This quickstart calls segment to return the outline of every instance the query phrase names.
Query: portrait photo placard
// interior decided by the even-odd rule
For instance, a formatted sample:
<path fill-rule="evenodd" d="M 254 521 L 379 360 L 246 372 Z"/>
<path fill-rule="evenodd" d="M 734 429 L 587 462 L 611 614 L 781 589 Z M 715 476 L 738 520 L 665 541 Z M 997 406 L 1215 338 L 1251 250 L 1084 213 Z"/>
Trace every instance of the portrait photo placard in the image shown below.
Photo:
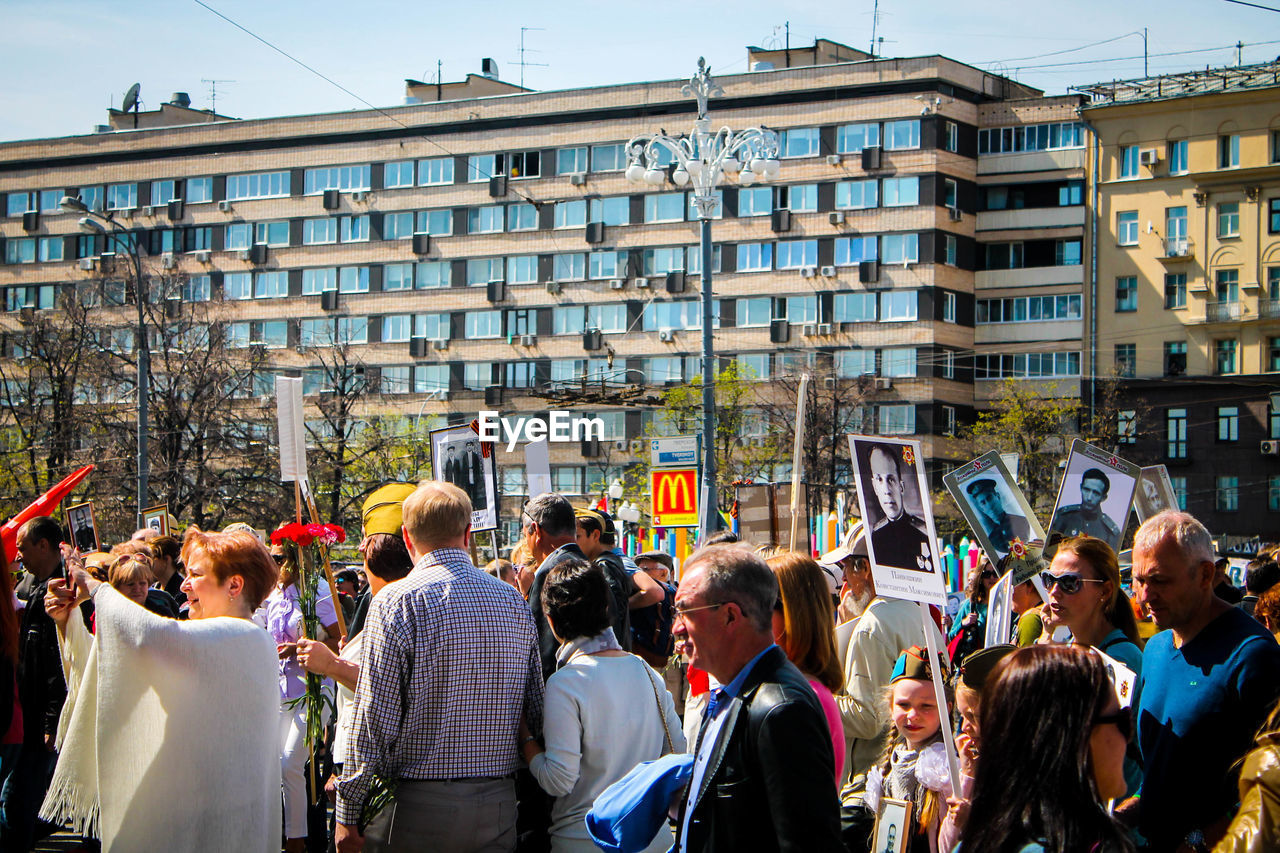
<path fill-rule="evenodd" d="M 472 501 L 472 533 L 498 528 L 498 495 L 493 443 L 481 441 L 477 430 L 471 425 L 461 425 L 429 431 L 433 474 L 436 479 L 448 482 L 462 489 Z"/>
<path fill-rule="evenodd" d="M 143 526 L 156 531 L 161 536 L 170 536 L 168 506 L 162 504 L 143 509 Z"/>
<path fill-rule="evenodd" d="M 999 451 L 991 451 L 944 475 L 944 485 L 955 500 L 980 545 L 994 567 L 1019 544 L 1041 548 L 1046 534 Z"/>
<path fill-rule="evenodd" d="M 1142 467 L 1134 502 L 1134 508 L 1140 523 L 1166 509 L 1180 509 L 1176 494 L 1165 464 Z"/>
<path fill-rule="evenodd" d="M 947 591 L 937 541 L 927 481 L 919 441 L 899 440 L 879 436 L 849 435 L 860 509 L 867 535 L 867 543 L 877 594 L 945 607 Z"/>
<path fill-rule="evenodd" d="M 96 528 L 96 518 L 92 502 L 88 502 L 66 507 L 66 518 L 72 543 L 81 554 L 95 552 L 100 550 L 98 532 Z"/>
<path fill-rule="evenodd" d="M 875 853 L 908 853 L 912 832 L 912 804 L 908 801 L 881 797 L 877 811 L 873 834 L 873 845 L 871 849 Z"/>
<path fill-rule="evenodd" d="M 1050 524 L 1049 541 L 1076 535 L 1088 535 L 1104 540 L 1118 553 L 1140 472 L 1140 467 L 1106 450 L 1076 439 L 1072 444 Z"/>

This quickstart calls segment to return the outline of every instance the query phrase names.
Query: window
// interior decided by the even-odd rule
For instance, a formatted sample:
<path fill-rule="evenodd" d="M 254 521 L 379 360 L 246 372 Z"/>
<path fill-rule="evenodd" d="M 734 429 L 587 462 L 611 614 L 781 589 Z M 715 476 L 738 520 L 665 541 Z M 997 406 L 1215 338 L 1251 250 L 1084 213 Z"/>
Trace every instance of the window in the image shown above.
<path fill-rule="evenodd" d="M 1185 273 L 1177 273 L 1175 274 L 1165 274 L 1164 279 L 1164 308 L 1169 309 L 1185 308 L 1187 304 L 1187 277 Z"/>
<path fill-rule="evenodd" d="M 772 269 L 772 243 L 744 243 L 737 246 L 737 261 L 736 268 L 738 272 L 763 271 Z"/>
<path fill-rule="evenodd" d="M 6 209 L 7 216 L 13 217 L 20 216 L 35 209 L 35 197 L 34 193 L 22 192 L 12 192 L 8 194 L 6 202 L 7 210 Z"/>
<path fill-rule="evenodd" d="M 911 347 L 904 348 L 888 348 L 881 350 L 881 366 L 880 375 L 892 378 L 908 378 L 917 376 L 917 353 L 915 348 Z"/>
<path fill-rule="evenodd" d="M 736 300 L 735 306 L 736 316 L 736 327 L 756 327 L 768 325 L 772 318 L 771 298 L 766 297 L 744 298 Z"/>
<path fill-rule="evenodd" d="M 503 274 L 504 270 L 503 257 L 493 258 L 467 259 L 466 264 L 466 281 L 469 286 L 483 286 L 492 281 L 503 281 Z"/>
<path fill-rule="evenodd" d="M 1217 441 L 1222 442 L 1235 442 L 1239 440 L 1239 406 L 1218 406 L 1217 411 Z"/>
<path fill-rule="evenodd" d="M 540 151 L 514 152 L 506 155 L 506 159 L 509 166 L 507 173 L 514 179 L 536 178 L 541 176 Z M 499 160 L 500 165 L 502 160 L 500 155 Z"/>
<path fill-rule="evenodd" d="M 204 177 L 200 178 L 186 178 L 185 183 L 185 189 L 186 203 L 190 204 L 207 203 L 213 201 L 213 181 L 211 177 Z"/>
<path fill-rule="evenodd" d="M 505 312 L 506 333 L 510 336 L 537 334 L 537 309 L 510 309 Z"/>
<path fill-rule="evenodd" d="M 1268 200 L 1268 233 L 1275 234 L 1280 232 L 1280 198 L 1276 198 Z"/>
<path fill-rule="evenodd" d="M 834 353 L 834 368 L 837 375 L 842 378 L 851 378 L 864 375 L 874 375 L 876 366 L 875 349 L 866 349 L 864 350 L 845 350 Z"/>
<path fill-rule="evenodd" d="M 1129 179 L 1138 177 L 1140 157 L 1139 147 L 1135 145 L 1120 147 L 1120 166 L 1119 177 L 1122 179 Z"/>
<path fill-rule="evenodd" d="M 414 213 L 410 211 L 395 213 L 388 213 L 384 215 L 382 234 L 383 240 L 395 240 L 411 238 L 414 232 Z"/>
<path fill-rule="evenodd" d="M 1080 376 L 1080 353 L 1075 350 L 1061 352 L 1023 353 L 980 355 L 974 356 L 975 378 L 979 380 L 992 380 L 1009 378 L 1022 379 L 1046 379 Z"/>
<path fill-rule="evenodd" d="M 1268 481 L 1268 509 L 1271 511 L 1280 511 L 1280 475 L 1271 475 Z"/>
<path fill-rule="evenodd" d="M 1219 304 L 1234 304 L 1239 302 L 1239 269 L 1218 269 L 1215 275 L 1215 294 Z"/>
<path fill-rule="evenodd" d="M 339 237 L 341 243 L 360 242 L 369 241 L 369 228 L 370 220 L 368 214 L 358 216 L 343 216 L 338 218 L 339 224 Z"/>
<path fill-rule="evenodd" d="M 881 239 L 881 257 L 884 263 L 889 264 L 901 263 L 902 264 L 918 262 L 918 234 L 910 234 L 884 235 Z"/>
<path fill-rule="evenodd" d="M 1132 343 L 1121 343 L 1115 345 L 1115 369 L 1118 376 L 1126 378 L 1133 378 L 1136 374 L 1136 345 Z"/>
<path fill-rule="evenodd" d="M 613 144 L 597 145 L 591 146 L 591 165 L 592 171 L 603 172 L 622 171 L 626 165 L 626 161 L 623 144 Z"/>
<path fill-rule="evenodd" d="M 412 366 L 384 366 L 381 370 L 379 391 L 384 394 L 404 394 L 409 393 L 411 388 Z"/>
<path fill-rule="evenodd" d="M 416 218 L 416 233 L 425 233 L 434 237 L 439 236 L 450 236 L 453 232 L 453 211 L 448 209 L 418 211 Z"/>
<path fill-rule="evenodd" d="M 1167 143 L 1167 152 L 1168 174 L 1173 175 L 1185 174 L 1189 171 L 1188 150 L 1188 140 L 1172 140 Z"/>
<path fill-rule="evenodd" d="M 247 300 L 253 298 L 252 273 L 225 273 L 223 279 L 224 298 L 228 300 Z"/>
<path fill-rule="evenodd" d="M 578 173 L 586 173 L 588 169 L 588 149 L 584 146 L 579 147 L 561 148 L 556 153 L 556 175 L 564 175 Z"/>
<path fill-rule="evenodd" d="M 250 248 L 252 240 L 252 225 L 248 223 L 230 223 L 225 227 L 224 242 L 224 248 L 228 251 L 240 250 Z"/>
<path fill-rule="evenodd" d="M 467 230 L 469 234 L 500 233 L 503 229 L 505 214 L 505 209 L 502 205 L 485 206 L 468 210 L 468 223 Z"/>
<path fill-rule="evenodd" d="M 339 292 L 344 293 L 367 293 L 369 289 L 369 267 L 342 267 L 338 271 Z"/>
<path fill-rule="evenodd" d="M 137 185 L 133 182 L 120 184 L 108 185 L 106 191 L 106 204 L 108 210 L 125 210 L 137 208 Z"/>
<path fill-rule="evenodd" d="M 11 238 L 5 242 L 5 263 L 10 264 L 19 264 L 34 263 L 36 259 L 36 240 L 32 238 Z"/>
<path fill-rule="evenodd" d="M 454 184 L 454 160 L 451 156 L 441 158 L 423 159 L 418 161 L 418 186 L 445 185 Z"/>
<path fill-rule="evenodd" d="M 468 390 L 482 390 L 493 381 L 493 364 L 488 362 L 471 362 L 464 364 L 463 385 Z"/>
<path fill-rule="evenodd" d="M 585 199 L 561 201 L 555 203 L 554 210 L 554 227 L 560 229 L 566 228 L 585 227 L 587 211 L 587 203 Z"/>
<path fill-rule="evenodd" d="M 1074 206 L 1083 204 L 1083 181 L 1072 180 L 1066 182 L 1059 187 L 1058 206 Z"/>
<path fill-rule="evenodd" d="M 537 230 L 539 226 L 539 217 L 537 208 L 533 204 L 523 203 L 508 205 L 507 212 L 507 230 L 512 232 Z"/>
<path fill-rule="evenodd" d="M 415 164 L 412 160 L 386 163 L 384 167 L 384 175 L 383 186 L 387 189 L 410 187 L 415 185 Z"/>
<path fill-rule="evenodd" d="M 334 337 L 333 332 L 333 320 L 325 318 L 317 319 L 302 319 L 299 324 L 299 345 L 304 347 L 317 346 L 328 346 L 333 344 Z"/>
<path fill-rule="evenodd" d="M 302 295 L 315 295 L 327 291 L 337 291 L 337 268 L 330 268 L 306 269 L 302 270 Z"/>
<path fill-rule="evenodd" d="M 878 181 L 874 179 L 866 180 L 838 182 L 836 185 L 835 200 L 836 209 L 865 209 L 874 208 L 878 205 L 879 191 Z"/>
<path fill-rule="evenodd" d="M 502 173 L 502 169 L 499 165 L 499 155 L 489 154 L 485 155 L 471 155 L 468 159 L 468 168 L 467 181 L 471 183 L 488 181 L 493 177 Z"/>
<path fill-rule="evenodd" d="M 978 132 L 978 155 L 1075 148 L 1082 148 L 1085 143 L 1085 132 L 1082 122 L 1060 122 L 1046 124 L 984 129 Z"/>
<path fill-rule="evenodd" d="M 185 229 L 185 239 L 184 250 L 190 252 L 201 250 L 208 250 L 212 248 L 212 236 L 213 230 L 212 226 L 205 226 L 201 227 L 194 227 Z"/>
<path fill-rule="evenodd" d="M 659 193 L 644 196 L 644 222 L 648 223 L 663 222 L 676 222 L 684 220 L 685 198 L 685 193 Z"/>
<path fill-rule="evenodd" d="M 313 168 L 304 170 L 304 195 L 317 195 L 331 189 L 343 191 L 368 191 L 371 187 L 371 165 L 355 165 Z"/>
<path fill-rule="evenodd" d="M 254 297 L 259 299 L 268 298 L 282 298 L 288 296 L 288 274 L 286 270 L 256 272 L 254 282 Z"/>
<path fill-rule="evenodd" d="M 626 196 L 618 196 L 614 197 L 591 199 L 590 206 L 589 221 L 600 222 L 608 226 L 620 226 L 630 224 L 630 199 Z"/>
<path fill-rule="evenodd" d="M 818 314 L 817 296 L 795 296 L 786 298 L 786 318 L 789 324 L 817 323 Z"/>
<path fill-rule="evenodd" d="M 157 180 L 151 182 L 151 190 L 150 199 L 152 205 L 164 205 L 171 201 L 179 199 L 180 195 L 177 190 L 177 182 L 173 180 Z"/>
<path fill-rule="evenodd" d="M 552 316 L 552 335 L 560 335 L 581 334 L 585 329 L 585 313 L 582 306 L 558 306 L 553 309 Z"/>
<path fill-rule="evenodd" d="M 104 203 L 103 188 L 100 186 L 92 186 L 88 187 L 81 187 L 76 196 L 91 210 L 98 211 L 102 211 Z"/>
<path fill-rule="evenodd" d="M 1233 339 L 1215 340 L 1214 350 L 1215 354 L 1215 373 L 1221 375 L 1233 374 L 1237 372 L 1237 360 L 1238 342 Z"/>
<path fill-rule="evenodd" d="M 884 123 L 884 146 L 886 150 L 899 150 L 920 148 L 920 122 L 917 118 L 909 120 L 891 121 Z"/>
<path fill-rule="evenodd" d="M 413 337 L 437 340 L 448 340 L 451 336 L 451 329 L 450 314 L 432 313 L 414 315 L 413 324 Z"/>
<path fill-rule="evenodd" d="M 880 124 L 872 122 L 846 125 L 838 127 L 836 137 L 838 153 L 859 153 L 867 146 L 878 146 L 880 142 Z"/>
<path fill-rule="evenodd" d="M 417 263 L 416 268 L 415 289 L 421 289 L 447 288 L 451 285 L 451 265 L 449 261 L 426 261 Z"/>
<path fill-rule="evenodd" d="M 302 245 L 332 244 L 337 242 L 338 226 L 336 218 L 323 218 L 321 219 L 308 219 L 303 221 Z M 231 226 L 228 226 L 228 236 L 230 236 Z"/>
<path fill-rule="evenodd" d="M 850 237 L 836 238 L 834 246 L 834 263 L 841 266 L 855 265 L 863 261 L 876 260 L 878 256 L 878 240 L 874 235 L 864 237 Z"/>
<path fill-rule="evenodd" d="M 915 205 L 919 203 L 919 178 L 915 176 L 898 178 L 887 178 L 883 180 L 883 203 L 885 207 Z"/>
<path fill-rule="evenodd" d="M 183 302 L 206 302 L 211 298 L 211 276 L 207 274 L 190 275 L 183 283 L 182 298 Z"/>
<path fill-rule="evenodd" d="M 530 388 L 535 386 L 537 380 L 535 363 L 531 361 L 511 362 L 504 365 L 504 376 L 506 388 Z"/>
<path fill-rule="evenodd" d="M 625 304 L 616 303 L 614 304 L 602 304 L 587 306 L 587 323 L 590 328 L 598 329 L 606 333 L 625 333 L 627 329 L 627 309 Z M 696 302 L 688 304 L 696 306 Z"/>
<path fill-rule="evenodd" d="M 815 127 L 783 130 L 781 134 L 780 147 L 780 156 L 784 158 L 815 156 L 819 153 L 819 129 Z"/>
<path fill-rule="evenodd" d="M 1173 375 L 1179 371 L 1171 370 L 1171 356 L 1181 356 L 1184 367 L 1187 348 L 1186 341 L 1167 341 L 1163 343 L 1164 363 L 1164 369 L 1165 375 Z"/>
<path fill-rule="evenodd" d="M 1218 512 L 1234 512 L 1239 510 L 1239 478 L 1235 476 L 1224 476 L 1220 475 L 1216 477 L 1215 500 L 1215 507 Z"/>
<path fill-rule="evenodd" d="M 253 243 L 258 244 L 265 244 L 272 247 L 287 247 L 289 243 L 289 221 L 275 221 L 258 223 L 254 227 L 254 236 Z"/>
<path fill-rule="evenodd" d="M 958 151 L 958 125 L 956 122 L 946 121 L 944 127 L 944 137 L 943 146 L 944 150 L 954 153 Z"/>
<path fill-rule="evenodd" d="M 246 322 L 235 322 L 227 325 L 226 340 L 226 347 L 233 349 L 245 348 L 249 346 L 251 339 L 251 334 L 250 323 Z"/>
<path fill-rule="evenodd" d="M 512 256 L 507 259 L 507 283 L 512 284 L 532 284 L 538 281 L 537 255 L 527 255 L 525 256 Z"/>
<path fill-rule="evenodd" d="M 413 264 L 409 263 L 388 264 L 383 267 L 383 282 L 382 287 L 383 291 L 391 292 L 405 290 L 411 290 L 413 286 Z"/>
<path fill-rule="evenodd" d="M 956 236 L 951 234 L 943 234 L 944 244 L 944 263 L 953 266 L 957 266 L 958 262 L 958 240 Z"/>
<path fill-rule="evenodd" d="M 957 294 L 945 290 L 942 294 L 942 317 L 943 321 L 953 323 L 957 322 Z"/>
<path fill-rule="evenodd" d="M 951 209 L 957 209 L 958 203 L 958 185 L 956 181 L 947 177 L 944 181 L 944 206 Z"/>
<path fill-rule="evenodd" d="M 1082 264 L 1082 241 L 1078 239 L 1067 239 L 1054 241 L 1055 255 L 1055 266 L 1073 266 Z"/>
<path fill-rule="evenodd" d="M 647 332 L 663 330 L 689 330 L 701 328 L 701 307 L 698 301 L 682 301 L 680 302 L 651 302 L 645 305 L 642 314 L 642 329 Z M 713 308 L 713 314 L 718 317 L 718 308 Z"/>
<path fill-rule="evenodd" d="M 1122 246 L 1130 246 L 1137 245 L 1139 241 L 1138 211 L 1122 211 L 1117 214 L 1117 234 L 1118 244 Z"/>
<path fill-rule="evenodd" d="M 594 252 L 589 254 L 589 278 L 595 280 L 621 278 L 625 276 L 628 256 L 626 252 L 609 251 L 607 252 Z"/>
<path fill-rule="evenodd" d="M 63 260 L 64 242 L 62 237 L 42 237 L 37 240 L 37 259 L 41 262 L 55 262 Z"/>
<path fill-rule="evenodd" d="M 771 365 L 769 353 L 738 353 L 735 359 L 740 375 L 743 379 L 752 380 L 768 380 L 771 376 Z"/>
<path fill-rule="evenodd" d="M 572 254 L 558 254 L 553 256 L 553 276 L 556 281 L 580 281 L 585 279 L 585 254 L 579 253 Z"/>
<path fill-rule="evenodd" d="M 817 184 L 802 184 L 777 187 L 777 207 L 789 209 L 794 212 L 812 212 L 817 211 Z"/>
<path fill-rule="evenodd" d="M 563 494 L 574 495 L 584 494 L 585 469 L 579 466 L 556 466 L 552 468 L 553 486 L 553 491 Z"/>
<path fill-rule="evenodd" d="M 1240 167 L 1240 136 L 1236 134 L 1218 136 L 1218 168 L 1223 169 Z"/>
<path fill-rule="evenodd" d="M 771 214 L 773 207 L 773 190 L 768 187 L 749 187 L 740 189 L 738 195 L 737 216 L 744 217 L 765 216 Z"/>
<path fill-rule="evenodd" d="M 286 171 L 264 173 L 233 175 L 229 175 L 226 180 L 226 198 L 233 201 L 244 199 L 284 197 L 290 195 L 290 173 Z"/>
<path fill-rule="evenodd" d="M 1137 440 L 1137 419 L 1135 410 L 1122 410 L 1117 413 L 1117 436 L 1119 444 L 1135 444 Z"/>
<path fill-rule="evenodd" d="M 777 256 L 776 269 L 780 270 L 789 269 L 798 269 L 802 267 L 815 267 L 817 263 L 818 251 L 816 239 L 810 240 L 778 241 L 776 250 Z"/>
<path fill-rule="evenodd" d="M 1217 216 L 1218 228 L 1218 237 L 1223 238 L 1239 237 L 1239 203 L 1235 202 L 1219 203 Z"/>
<path fill-rule="evenodd" d="M 502 336 L 502 311 L 496 310 L 486 310 L 484 311 L 470 311 L 464 313 L 464 334 L 467 339 L 497 338 Z"/>
<path fill-rule="evenodd" d="M 1267 370 L 1270 372 L 1280 371 L 1280 337 L 1268 337 L 1267 362 Z"/>
<path fill-rule="evenodd" d="M 907 435 L 915 432 L 915 407 L 911 404 L 894 404 L 876 406 L 877 432 L 881 435 Z"/>
<path fill-rule="evenodd" d="M 1115 309 L 1117 313 L 1133 312 L 1137 310 L 1138 299 L 1137 288 L 1137 276 L 1123 276 L 1116 278 L 1116 289 L 1115 293 L 1116 305 Z"/>
<path fill-rule="evenodd" d="M 880 293 L 880 307 L 879 318 L 881 322 L 894 322 L 913 321 L 917 319 L 918 307 L 918 297 L 915 291 L 896 292 L 892 290 Z"/>

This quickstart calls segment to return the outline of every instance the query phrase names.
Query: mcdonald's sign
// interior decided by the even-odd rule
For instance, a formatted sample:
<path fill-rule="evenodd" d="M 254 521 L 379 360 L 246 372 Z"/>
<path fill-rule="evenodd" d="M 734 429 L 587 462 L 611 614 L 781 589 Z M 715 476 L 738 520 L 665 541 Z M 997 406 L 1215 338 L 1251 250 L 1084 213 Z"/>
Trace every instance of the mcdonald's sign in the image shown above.
<path fill-rule="evenodd" d="M 699 520 L 697 467 L 682 468 L 651 468 L 651 500 L 653 523 L 655 527 L 697 527 Z"/>

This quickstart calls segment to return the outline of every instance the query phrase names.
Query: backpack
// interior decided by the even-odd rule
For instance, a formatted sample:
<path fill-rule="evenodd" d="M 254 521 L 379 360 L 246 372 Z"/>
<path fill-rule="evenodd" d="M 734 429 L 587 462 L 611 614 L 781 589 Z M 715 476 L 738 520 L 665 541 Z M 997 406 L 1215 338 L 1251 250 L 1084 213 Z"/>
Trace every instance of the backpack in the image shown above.
<path fill-rule="evenodd" d="M 632 647 L 631 617 L 629 606 L 630 596 L 636 589 L 620 557 L 610 551 L 605 551 L 596 558 L 595 563 L 603 572 L 608 582 L 611 592 L 610 615 L 615 634 L 623 649 L 630 651 Z"/>
<path fill-rule="evenodd" d="M 649 607 L 636 611 L 633 615 L 634 652 L 652 666 L 660 670 L 666 666 L 674 652 L 674 637 L 672 633 L 675 619 L 675 587 L 668 584 L 661 584 L 664 591 L 664 600 Z"/>

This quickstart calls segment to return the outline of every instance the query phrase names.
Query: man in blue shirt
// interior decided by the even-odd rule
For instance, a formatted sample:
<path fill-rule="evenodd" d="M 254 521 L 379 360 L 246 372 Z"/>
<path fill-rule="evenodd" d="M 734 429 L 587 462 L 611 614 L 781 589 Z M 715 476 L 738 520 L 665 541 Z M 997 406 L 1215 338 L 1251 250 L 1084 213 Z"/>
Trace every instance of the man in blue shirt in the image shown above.
<path fill-rule="evenodd" d="M 1237 806 L 1237 761 L 1249 750 L 1252 740 L 1280 693 L 1280 647 L 1261 625 L 1214 594 L 1215 565 L 1211 537 L 1202 524 L 1185 512 L 1165 511 L 1147 520 L 1136 534 L 1133 551 L 1133 582 L 1139 601 L 1148 609 L 1161 632 L 1148 641 L 1144 652 L 1137 712 L 1138 737 L 1144 766 L 1144 779 L 1139 795 L 1122 804 L 1117 814 L 1138 828 L 1152 851 L 1209 850 L 1224 832 Z"/>

